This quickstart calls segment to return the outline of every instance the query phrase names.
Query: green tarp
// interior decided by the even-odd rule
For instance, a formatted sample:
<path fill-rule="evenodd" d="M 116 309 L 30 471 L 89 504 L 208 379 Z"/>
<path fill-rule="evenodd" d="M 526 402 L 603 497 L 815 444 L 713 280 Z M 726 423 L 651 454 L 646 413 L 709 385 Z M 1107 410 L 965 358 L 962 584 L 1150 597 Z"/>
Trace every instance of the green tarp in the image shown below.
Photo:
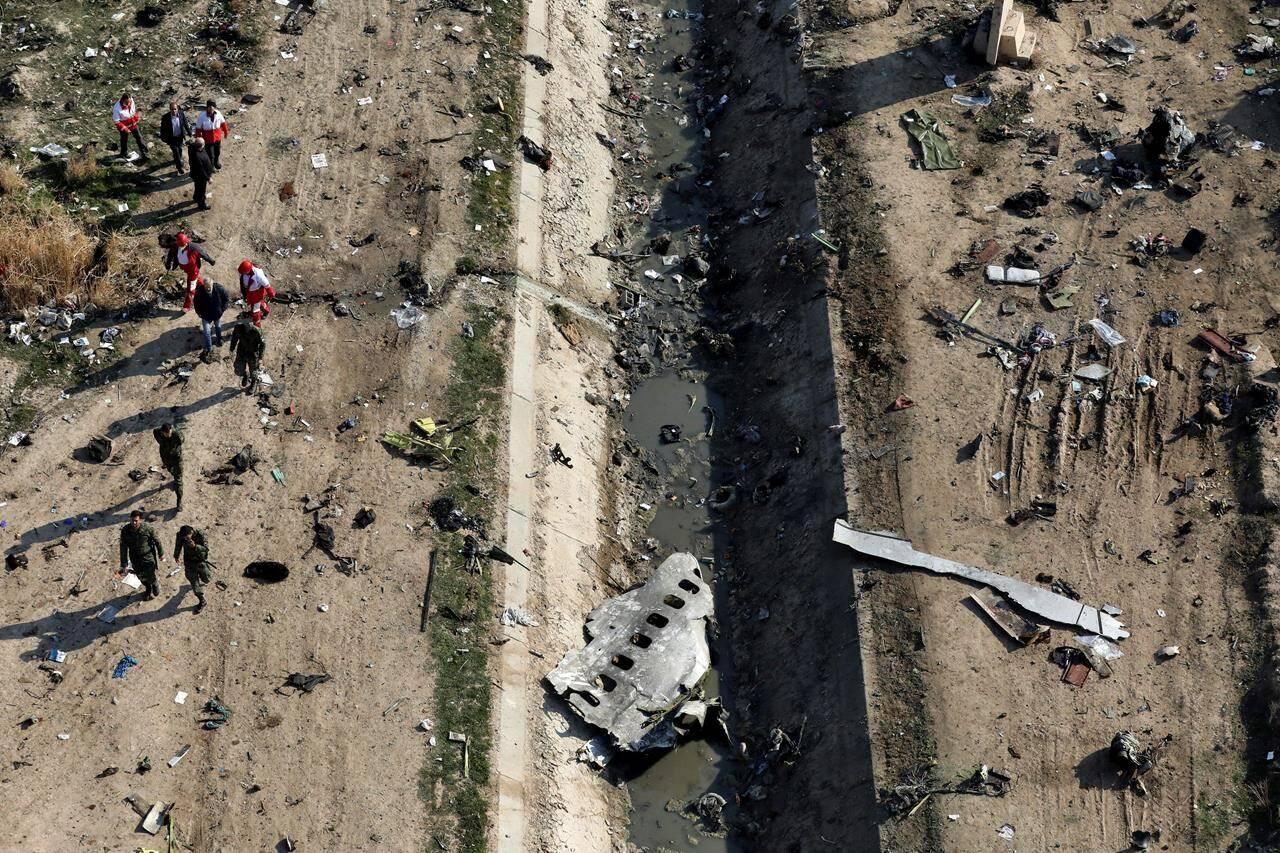
<path fill-rule="evenodd" d="M 952 150 L 948 141 L 941 133 L 938 122 L 932 115 L 914 109 L 902 115 L 908 132 L 919 143 L 922 155 L 920 161 L 923 168 L 929 170 L 959 169 L 962 164 Z"/>

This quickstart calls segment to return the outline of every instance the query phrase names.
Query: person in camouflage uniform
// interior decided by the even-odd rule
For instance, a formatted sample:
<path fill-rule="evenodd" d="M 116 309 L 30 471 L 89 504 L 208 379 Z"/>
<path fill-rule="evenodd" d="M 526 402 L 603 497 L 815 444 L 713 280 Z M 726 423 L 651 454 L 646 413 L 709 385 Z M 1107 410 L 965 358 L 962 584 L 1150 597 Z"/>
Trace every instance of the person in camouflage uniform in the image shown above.
<path fill-rule="evenodd" d="M 122 573 L 131 567 L 133 572 L 142 582 L 147 592 L 144 600 L 151 600 L 160 594 L 157 578 L 158 567 L 163 557 L 163 548 L 153 526 L 142 522 L 143 514 L 135 509 L 130 516 L 130 521 L 122 527 L 120 538 L 120 569 Z"/>
<path fill-rule="evenodd" d="M 265 352 L 265 337 L 260 327 L 254 325 L 250 320 L 250 315 L 246 312 L 241 315 L 241 321 L 236 327 L 230 339 L 230 350 L 235 354 L 234 367 L 237 375 L 241 377 L 241 386 L 248 396 L 256 393 L 258 385 L 258 374 L 262 357 Z"/>
<path fill-rule="evenodd" d="M 170 472 L 174 479 L 173 488 L 176 494 L 176 510 L 181 512 L 183 501 L 183 473 L 182 452 L 183 436 L 172 423 L 167 423 L 152 431 L 153 435 L 159 446 L 160 455 L 163 467 Z"/>
<path fill-rule="evenodd" d="M 187 579 L 197 600 L 193 613 L 199 613 L 204 609 L 206 602 L 203 592 L 204 585 L 211 581 L 210 565 L 208 561 L 208 548 L 203 532 L 188 525 L 183 525 L 177 535 L 174 547 L 174 559 L 182 561 Z"/>

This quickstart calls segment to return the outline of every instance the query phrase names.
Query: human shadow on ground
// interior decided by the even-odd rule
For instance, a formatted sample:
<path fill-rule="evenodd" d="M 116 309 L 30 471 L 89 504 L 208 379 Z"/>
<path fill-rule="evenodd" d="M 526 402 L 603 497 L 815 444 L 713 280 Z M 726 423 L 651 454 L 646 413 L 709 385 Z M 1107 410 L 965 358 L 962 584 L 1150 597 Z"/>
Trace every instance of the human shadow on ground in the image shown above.
<path fill-rule="evenodd" d="M 148 341 L 122 359 L 84 376 L 76 385 L 68 389 L 68 393 L 77 393 L 125 379 L 147 375 L 159 377 L 160 371 L 156 368 L 167 359 L 176 359 L 205 347 L 196 315 L 192 314 L 192 325 L 169 329 Z M 228 337 L 230 324 L 223 323 L 223 339 Z"/>
<path fill-rule="evenodd" d="M 52 542 L 69 535 L 102 528 L 114 524 L 124 525 L 129 519 L 130 507 L 148 497 L 169 489 L 169 485 L 161 485 L 132 495 L 112 506 L 98 512 L 86 515 L 75 513 L 60 516 L 57 520 L 33 528 L 20 536 L 6 553 L 21 553 L 36 544 Z"/>
<path fill-rule="evenodd" d="M 197 413 L 239 396 L 242 392 L 233 387 L 225 387 L 192 403 L 176 406 L 162 406 L 120 418 L 106 427 L 104 434 L 113 439 L 122 435 L 141 433 L 158 427 L 165 423 L 171 422 L 180 425 Z"/>
<path fill-rule="evenodd" d="M 151 610 L 139 609 L 154 606 L 155 602 L 144 602 L 140 594 L 130 593 L 98 601 L 78 610 L 69 611 L 56 609 L 49 615 L 0 627 L 0 641 L 35 637 L 38 641 L 35 647 L 19 653 L 19 659 L 28 661 L 44 659 L 50 650 L 73 652 L 85 649 L 92 643 L 132 627 L 157 622 L 194 607 L 183 608 L 179 606 L 190 587 L 184 581 L 167 601 Z M 109 623 L 95 619 L 96 615 L 109 605 L 125 611 L 117 614 L 114 621 Z"/>
<path fill-rule="evenodd" d="M 155 367 L 165 360 L 179 357 L 202 347 L 202 337 L 198 323 L 191 326 L 171 328 L 143 344 L 123 359 L 86 375 L 69 393 L 73 394 L 105 384 L 143 375 L 158 375 Z"/>
<path fill-rule="evenodd" d="M 164 207 L 141 213 L 134 217 L 131 223 L 134 227 L 142 229 L 151 228 L 177 221 L 182 220 L 199 211 L 193 198 L 182 198 Z"/>

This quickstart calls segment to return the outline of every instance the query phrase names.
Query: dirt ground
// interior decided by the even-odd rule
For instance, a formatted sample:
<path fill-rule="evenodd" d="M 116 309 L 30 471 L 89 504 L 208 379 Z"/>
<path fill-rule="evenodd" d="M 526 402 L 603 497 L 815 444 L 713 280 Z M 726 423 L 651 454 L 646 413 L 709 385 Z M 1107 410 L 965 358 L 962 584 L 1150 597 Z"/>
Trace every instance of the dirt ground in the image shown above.
<path fill-rule="evenodd" d="M 1160 4 L 1058 3 L 1058 22 L 1020 6 L 1040 38 L 1033 67 L 989 69 L 965 56 L 958 38 L 976 13 L 967 3 L 845 2 L 788 4 L 707 3 L 699 92 L 659 92 L 658 109 L 700 97 L 708 142 L 698 201 L 710 210 L 707 326 L 732 344 L 708 372 L 724 418 L 711 444 L 715 479 L 752 497 L 725 515 L 714 566 L 730 608 L 718 621 L 736 662 L 726 679 L 734 736 L 750 759 L 734 770 L 740 850 L 1123 850 L 1133 830 L 1161 830 L 1161 850 L 1236 850 L 1265 823 L 1265 640 L 1253 572 L 1272 525 L 1255 500 L 1245 390 L 1274 379 L 1273 206 L 1280 127 L 1270 110 L 1271 61 L 1240 64 L 1231 50 L 1253 26 L 1245 3 L 1202 4 L 1189 45 L 1132 22 Z M 450 641 L 495 650 L 491 819 L 471 833 L 502 850 L 626 850 L 626 796 L 576 758 L 587 732 L 541 685 L 541 675 L 582 638 L 582 615 L 633 580 L 626 565 L 644 532 L 629 510 L 647 496 L 639 461 L 615 462 L 626 372 L 615 368 L 620 271 L 592 252 L 594 242 L 648 226 L 618 195 L 648 164 L 614 109 L 649 69 L 620 56 L 635 17 L 601 1 L 530 3 L 524 48 L 552 61 L 547 75 L 523 66 L 520 113 L 470 108 L 499 54 L 468 5 L 332 0 L 298 37 L 269 36 L 245 106 L 214 84 L 197 46 L 174 47 L 197 18 L 172 14 L 152 36 L 70 5 L 51 45 L 5 43 L 30 100 L 3 108 L 3 132 L 19 151 L 49 141 L 115 143 L 104 115 L 119 85 L 135 86 L 149 128 L 163 99 L 218 94 L 232 128 L 206 214 L 195 214 L 160 151 L 131 192 L 130 226 L 158 231 L 194 225 L 217 260 L 213 277 L 231 286 L 239 257 L 260 259 L 284 297 L 267 322 L 271 410 L 238 392 L 229 362 L 197 363 L 198 325 L 171 300 L 120 326 L 123 360 L 68 388 L 53 382 L 22 393 L 40 414 L 31 447 L 5 447 L 0 472 L 0 546 L 31 561 L 0 579 L 0 703 L 12 728 L 0 776 L 12 819 L 5 850 L 128 849 L 149 843 L 122 797 L 173 804 L 178 833 L 196 850 L 273 849 L 286 836 L 308 850 L 453 848 L 439 819 L 455 794 L 425 781 L 454 754 L 444 731 L 415 729 L 438 714 L 432 648 L 418 629 L 427 551 L 443 544 L 423 509 L 448 478 L 386 452 L 377 437 L 420 416 L 464 418 L 444 407 L 466 318 L 493 307 L 491 337 L 509 360 L 502 415 L 487 425 L 495 469 L 473 473 L 499 541 L 527 562 L 492 577 L 497 603 L 529 609 L 538 627 L 458 622 Z M 907 535 L 919 549 L 1043 584 L 1065 582 L 1088 604 L 1118 606 L 1131 633 L 1112 677 L 1070 687 L 1047 655 L 1072 635 L 1056 625 L 1048 645 L 1016 646 L 966 601 L 967 586 L 918 573 L 871 570 L 829 540 L 834 517 Z M 218 582 L 199 616 L 178 572 L 146 603 L 112 581 L 119 527 L 134 507 L 152 514 L 167 551 L 182 522 L 208 532 Z M 1137 135 L 1160 103 L 1180 110 L 1196 133 L 1231 123 L 1235 142 L 1192 151 L 1201 189 L 1187 199 L 1162 187 L 1113 189 L 1106 152 L 1141 161 Z M 504 120 L 547 143 L 558 159 L 550 173 L 512 157 L 515 229 L 507 246 L 502 213 L 476 228 L 467 206 L 486 186 L 458 165 Z M 902 821 L 885 813 L 885 791 L 926 766 L 945 784 L 987 765 L 1013 777 L 1006 797 L 936 795 Z M 1007 369 L 970 335 L 944 333 L 926 312 L 940 305 L 959 317 L 980 299 L 968 323 L 1014 343 L 1040 323 L 1059 343 Z M 1118 729 L 1172 740 L 1139 795 L 1115 781 L 1104 750 Z M 981 251 L 1046 270 L 1071 262 L 1058 281 L 1080 288 L 1056 311 L 1037 288 L 986 282 Z M 175 516 L 149 429 L 175 419 L 186 434 L 187 509 Z M 963 167 L 925 172 L 900 117 L 913 107 L 934 113 Z M 339 551 L 359 561 L 351 576 L 314 550 L 303 500 L 332 490 Z M 1258 361 L 1208 374 L 1194 335 L 1207 325 L 1260 346 Z M 398 331 L 386 314 L 405 297 L 402 261 L 418 264 L 436 302 L 413 332 Z M 1134 237 L 1164 232 L 1176 247 L 1192 224 L 1209 234 L 1204 250 L 1135 260 Z M 203 475 L 250 443 L 264 461 L 238 485 L 209 485 Z M 1127 34 L 1138 46 L 1126 63 L 1082 48 L 1089 32 Z M 1028 218 L 1001 209 L 1003 199 L 1038 183 L 1051 200 Z M 257 586 L 240 572 L 258 558 L 286 562 L 288 582 Z M 115 440 L 113 461 L 95 466 L 72 454 L 98 433 Z M 1236 411 L 1200 432 L 1184 425 L 1210 398 Z M 203 731 L 201 707 L 215 696 L 234 712 L 227 727 Z M 308 695 L 278 690 L 293 672 L 332 675 Z M 1097 316 L 1128 339 L 1112 350 L 1084 324 Z M 1053 517 L 1008 523 L 1035 499 L 1057 502 Z M 0 354 L 0 388 L 7 400 L 23 367 Z M 463 254 L 515 284 L 455 271 Z M 1071 373 L 1095 360 L 1113 370 L 1098 386 Z M 692 348 L 694 328 L 643 330 Z M 81 50 L 128 29 L 98 63 Z M 966 108 L 950 98 L 989 91 L 996 105 Z M 1070 201 L 1089 188 L 1103 200 L 1093 213 Z M 549 461 L 554 443 L 574 459 L 573 469 Z M 364 530 L 350 520 L 364 506 L 378 515 Z M 107 605 L 124 605 L 112 625 L 94 618 Z M 120 679 L 110 672 L 126 654 L 139 662 Z M 66 651 L 57 682 L 45 656 Z M 886 412 L 899 393 L 915 407 Z"/>
<path fill-rule="evenodd" d="M 218 264 L 207 271 L 233 291 L 238 259 L 258 259 L 282 295 L 310 298 L 277 306 L 265 324 L 274 413 L 240 393 L 228 358 L 207 366 L 197 363 L 199 326 L 170 300 L 148 318 L 121 325 L 123 361 L 73 388 L 43 387 L 32 397 L 42 416 L 31 447 L 4 448 L 3 549 L 28 554 L 29 567 L 6 573 L 0 613 L 0 700 L 10 731 L 0 776 L 11 821 L 2 846 L 12 850 L 123 849 L 153 845 L 122 798 L 171 803 L 180 837 L 197 850 L 273 849 L 286 835 L 305 850 L 420 849 L 443 791 L 419 791 L 419 774 L 450 746 L 443 731 L 416 731 L 420 720 L 435 717 L 428 649 L 418 625 L 432 531 L 424 509 L 444 476 L 388 453 L 377 437 L 420 416 L 459 417 L 442 409 L 451 342 L 460 334 L 463 306 L 493 304 L 498 296 L 475 275 L 455 282 L 451 298 L 410 332 L 398 331 L 386 314 L 406 296 L 396 276 L 401 260 L 416 263 L 437 289 L 453 278 L 454 261 L 475 240 L 465 219 L 467 176 L 456 163 L 473 145 L 465 136 L 434 143 L 470 123 L 436 112 L 469 99 L 468 69 L 478 54 L 476 17 L 455 10 L 415 11 L 396 2 L 330 2 L 299 38 L 269 39 L 269 59 L 257 78 L 261 104 L 239 109 L 222 99 L 233 132 L 211 190 L 212 213 L 194 214 L 184 186 L 153 147 L 153 174 L 164 183 L 134 209 L 134 228 L 196 227 Z M 207 610 L 197 616 L 181 574 L 161 578 L 162 597 L 143 603 L 114 581 L 119 527 L 136 507 L 152 516 L 167 553 L 182 522 L 205 529 L 217 568 Z M 165 476 L 152 470 L 137 484 L 128 473 L 159 465 L 150 429 L 171 419 L 185 432 L 186 509 L 176 516 Z M 339 552 L 357 558 L 359 570 L 346 576 L 311 545 L 311 518 L 302 512 L 304 495 L 321 499 L 331 487 Z M 239 485 L 209 485 L 202 476 L 250 443 L 264 461 Z M 240 575 L 248 561 L 284 561 L 292 572 L 287 582 L 260 586 Z M 115 457 L 105 466 L 76 461 L 71 454 L 99 432 L 115 439 Z M 234 712 L 226 728 L 202 731 L 201 706 L 215 696 Z M 276 691 L 293 672 L 332 675 L 310 695 Z M 52 648 L 67 652 L 59 684 L 37 666 Z M 148 110 L 151 76 L 136 77 L 147 128 L 159 114 Z M 377 513 L 374 525 L 356 530 L 351 519 L 364 506 Z M 126 653 L 139 662 L 117 681 L 111 671 Z M 93 618 L 109 603 L 122 608 L 113 625 Z M 187 382 L 172 381 L 177 363 L 194 369 Z M 329 167 L 312 169 L 311 154 L 326 151 Z M 165 764 L 184 744 L 192 747 L 180 764 Z M 336 316 L 334 301 L 350 306 L 353 317 Z M 134 774 L 144 756 L 154 769 Z M 104 118 L 101 137 L 115 139 Z M 294 55 L 280 58 L 277 41 Z"/>
<path fill-rule="evenodd" d="M 847 459 L 856 460 L 849 518 L 861 527 L 899 530 L 921 550 L 1035 581 L 1047 574 L 1070 583 L 1086 603 L 1117 605 L 1130 632 L 1113 677 L 1072 688 L 1046 656 L 1071 635 L 1056 628 L 1049 646 L 1016 647 L 966 601 L 969 588 L 931 575 L 872 572 L 861 580 L 860 612 L 878 785 L 886 789 L 928 761 L 943 782 L 958 781 L 983 763 L 1012 775 L 1014 787 L 1006 798 L 936 797 L 910 819 L 883 825 L 886 850 L 1122 849 L 1133 831 L 1162 829 L 1162 850 L 1219 850 L 1241 841 L 1261 812 L 1257 782 L 1265 750 L 1254 690 L 1265 652 L 1249 574 L 1268 523 L 1251 515 L 1243 394 L 1261 370 L 1226 364 L 1215 381 L 1203 378 L 1206 350 L 1192 343 L 1199 329 L 1212 326 L 1262 346 L 1258 364 L 1269 362 L 1274 233 L 1270 218 L 1279 127 L 1261 90 L 1271 78 L 1270 62 L 1241 63 L 1231 52 L 1250 27 L 1247 3 L 1200 4 L 1200 34 L 1183 46 L 1158 27 L 1136 29 L 1130 19 L 1156 14 L 1162 4 L 1059 3 L 1056 23 L 1019 4 L 1040 39 L 1032 68 L 988 71 L 966 57 L 950 34 L 973 16 L 957 4 L 852 4 L 806 6 L 816 31 L 806 56 L 815 103 L 835 128 L 816 139 L 831 240 L 849 250 L 835 274 L 845 420 Z M 1204 189 L 1187 200 L 1156 188 L 1111 190 L 1102 149 L 1141 159 L 1137 137 L 1158 104 L 1178 109 L 1198 134 L 1217 121 L 1234 125 L 1239 145 L 1194 150 Z M 970 338 L 944 339 L 925 312 L 940 305 L 960 317 L 980 297 L 971 325 L 1015 343 L 1038 322 L 1064 342 L 1007 371 Z M 970 251 L 989 242 L 999 265 L 1020 245 L 1042 271 L 1076 258 L 1060 281 L 1079 287 L 1071 307 L 1054 311 L 1035 287 L 991 284 Z M 1139 796 L 1115 781 L 1104 750 L 1121 729 L 1173 740 Z M 936 115 L 963 165 L 956 171 L 920 171 L 900 116 L 914 107 Z M 1135 263 L 1130 241 L 1141 234 L 1167 234 L 1176 248 L 1191 225 L 1209 233 L 1206 249 Z M 984 92 L 1029 94 L 1028 112 L 997 122 L 950 99 Z M 1082 49 L 1086 19 L 1101 38 L 1121 32 L 1139 44 L 1127 66 Z M 1178 427 L 1223 393 L 1238 401 L 1235 416 L 1196 438 Z M 999 209 L 1005 198 L 1034 184 L 1042 185 L 1052 200 L 1031 219 Z M 1071 385 L 1071 372 L 1094 358 L 1113 369 L 1099 400 L 1084 399 L 1093 384 Z M 1086 327 L 1077 343 L 1064 341 L 1095 316 L 1121 331 L 1128 343 L 1111 350 Z M 1038 498 L 1057 502 L 1055 517 L 1012 526 L 1006 517 Z M 1085 188 L 1103 193 L 1102 210 L 1087 213 L 1069 201 Z M 1089 144 L 1083 129 L 1117 133 L 1111 144 Z M 916 402 L 907 412 L 884 411 L 900 392 Z M 1008 139 L 980 138 L 980 131 L 1007 122 Z M 1188 474 L 1200 478 L 1194 494 L 1174 496 Z M 1180 325 L 1160 327 L 1155 314 L 1176 309 Z M 1061 149 L 1052 157 L 1039 136 L 1058 133 Z M 1163 662 L 1155 652 L 1173 643 L 1182 655 Z M 1149 394 L 1136 389 L 1143 373 L 1159 382 Z M 1126 110 L 1104 109 L 1099 91 Z M 996 834 L 1006 823 L 1015 830 L 1011 842 Z"/>

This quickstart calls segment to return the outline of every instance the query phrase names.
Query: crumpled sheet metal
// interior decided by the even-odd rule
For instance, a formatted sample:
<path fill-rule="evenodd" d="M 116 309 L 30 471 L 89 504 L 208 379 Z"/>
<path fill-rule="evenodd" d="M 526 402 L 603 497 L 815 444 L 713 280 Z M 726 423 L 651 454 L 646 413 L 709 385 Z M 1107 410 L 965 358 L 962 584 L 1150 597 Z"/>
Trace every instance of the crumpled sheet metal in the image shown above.
<path fill-rule="evenodd" d="M 702 578 L 696 558 L 687 553 L 676 553 L 662 562 L 648 582 L 600 604 L 588 616 L 585 627 L 589 642 L 583 649 L 569 651 L 546 678 L 556 692 L 564 697 L 584 720 L 607 731 L 620 748 L 635 751 L 674 744 L 673 730 L 666 717 L 685 700 L 711 667 L 705 625 L 713 610 L 712 594 Z"/>
<path fill-rule="evenodd" d="M 1065 625 L 1072 625 L 1113 640 L 1127 638 L 1129 633 L 1121 622 L 1098 609 L 1044 589 L 988 570 L 973 567 L 917 551 L 912 547 L 910 542 L 887 534 L 858 531 L 842 520 L 836 520 L 833 539 L 861 554 L 886 560 L 906 567 L 923 569 L 938 574 L 954 576 L 997 589 L 1022 608 L 1049 621 Z"/>

